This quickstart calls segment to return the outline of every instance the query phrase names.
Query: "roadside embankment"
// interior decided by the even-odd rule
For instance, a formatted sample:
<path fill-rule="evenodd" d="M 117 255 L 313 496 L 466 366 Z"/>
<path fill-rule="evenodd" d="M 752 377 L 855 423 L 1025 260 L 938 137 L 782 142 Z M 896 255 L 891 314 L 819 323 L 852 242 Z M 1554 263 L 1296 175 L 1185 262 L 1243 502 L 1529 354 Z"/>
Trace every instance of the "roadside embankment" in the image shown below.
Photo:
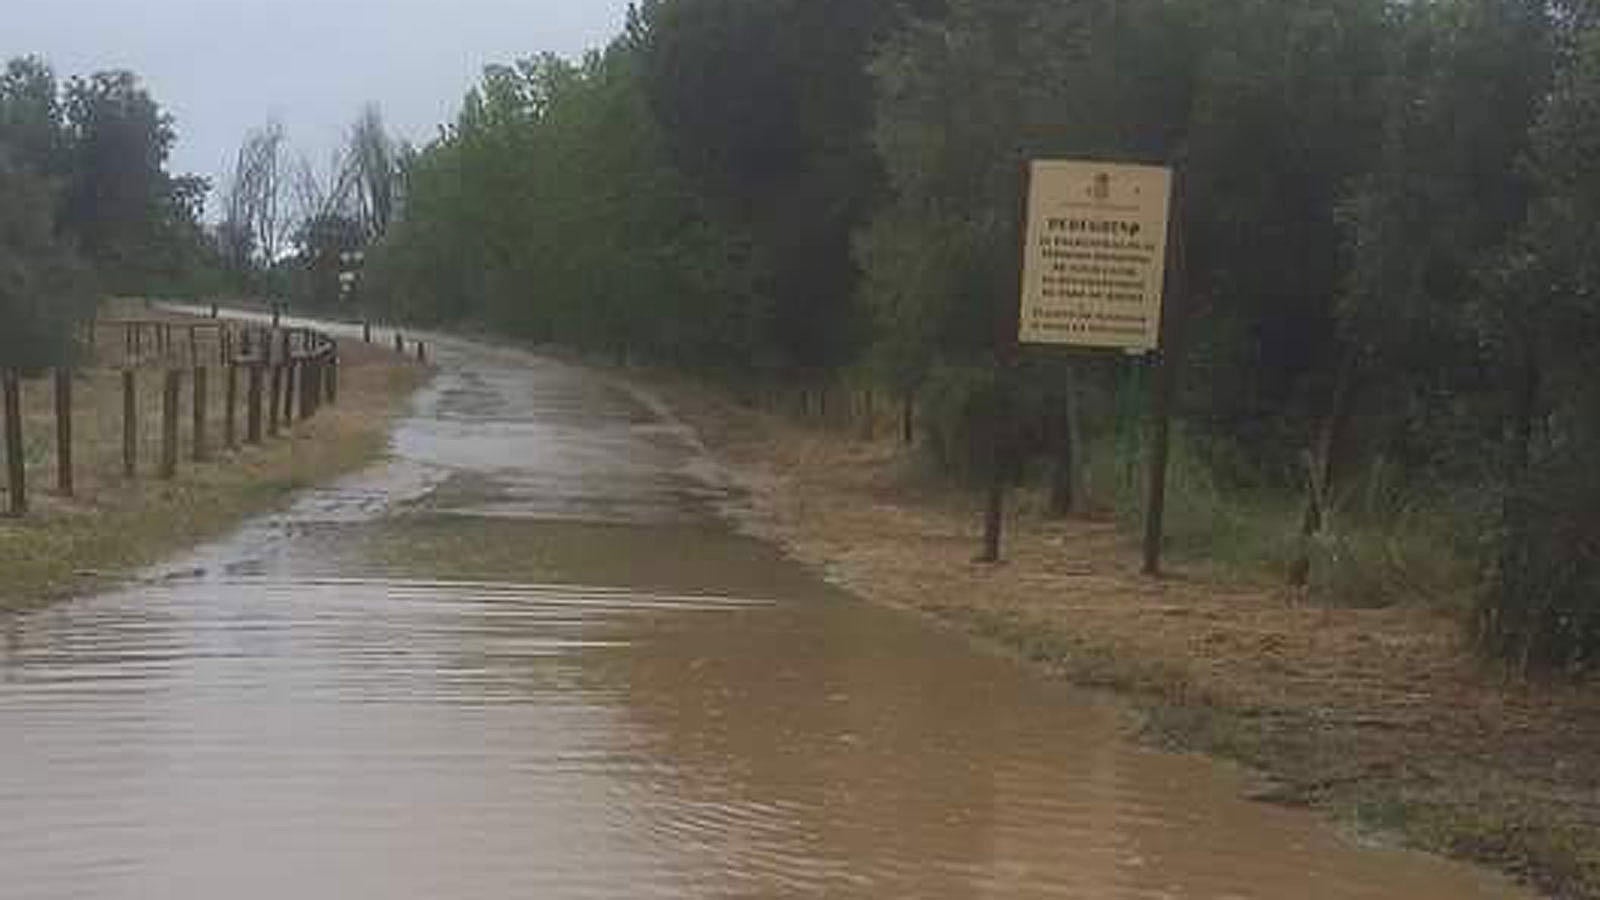
<path fill-rule="evenodd" d="M 1499 867 L 1558 897 L 1600 898 L 1600 693 L 1591 686 L 1514 681 L 1485 668 L 1465 645 L 1457 616 L 1423 604 L 1364 609 L 1308 605 L 1264 583 L 1240 583 L 1238 575 L 1180 562 L 1159 582 L 1140 576 L 1137 546 L 1114 522 L 1090 519 L 1047 520 L 1026 502 L 1008 525 L 1004 565 L 976 564 L 979 499 L 926 478 L 894 440 L 871 441 L 749 408 L 716 389 L 653 372 L 649 388 L 664 396 L 751 493 L 752 527 L 863 598 L 917 611 L 1007 649 L 1047 672 L 1080 684 L 1113 689 L 1132 699 L 1143 737 L 1171 748 L 1199 751 L 1245 764 L 1261 775 L 1260 800 L 1318 808 L 1364 833 L 1398 836 L 1409 844 Z"/>
<path fill-rule="evenodd" d="M 251 445 L 244 440 L 244 397 L 238 396 L 238 447 L 228 448 L 223 438 L 224 379 L 215 371 L 209 381 L 210 411 L 205 461 L 192 459 L 194 419 L 186 406 L 178 419 L 177 445 L 184 449 L 174 477 L 162 478 L 155 470 L 161 439 L 162 400 L 155 376 L 169 364 L 158 359 L 144 362 L 138 382 L 138 466 L 132 479 L 125 474 L 122 363 L 99 366 L 93 358 L 84 360 L 73 376 L 73 419 L 76 489 L 70 498 L 54 490 L 56 424 L 50 374 L 23 381 L 24 458 L 29 467 L 30 507 L 25 518 L 0 518 L 0 611 L 40 605 L 112 581 L 179 549 L 221 533 L 249 515 L 280 505 L 292 491 L 352 471 L 382 455 L 390 421 L 427 375 L 428 368 L 378 345 L 346 340 L 339 344 L 337 401 Z M 120 355 L 124 332 L 111 324 L 121 315 L 169 320 L 180 327 L 214 320 L 112 307 L 97 328 L 98 354 Z M 191 403 L 188 383 L 182 401 Z"/>

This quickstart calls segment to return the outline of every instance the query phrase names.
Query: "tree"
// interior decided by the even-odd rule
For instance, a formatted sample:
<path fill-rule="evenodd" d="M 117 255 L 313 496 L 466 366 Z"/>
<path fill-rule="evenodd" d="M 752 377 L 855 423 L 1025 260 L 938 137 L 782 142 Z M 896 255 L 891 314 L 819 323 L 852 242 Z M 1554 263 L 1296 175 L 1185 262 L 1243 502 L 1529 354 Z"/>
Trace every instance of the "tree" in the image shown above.
<path fill-rule="evenodd" d="M 92 281 L 82 261 L 57 237 L 54 219 L 55 199 L 45 179 L 13 161 L 9 145 L 0 141 L 0 195 L 7 199 L 0 207 L 0 320 L 6 324 L 0 331 L 0 368 L 36 369 L 60 363 L 70 356 L 73 325 L 93 307 Z"/>
<path fill-rule="evenodd" d="M 1593 461 L 1600 452 L 1600 390 L 1593 377 L 1600 360 L 1600 174 L 1593 161 L 1600 157 L 1600 24 L 1578 18 L 1559 42 L 1565 56 L 1532 132 L 1528 167 L 1533 197 L 1526 224 L 1502 255 L 1501 286 L 1486 324 L 1497 333 L 1487 345 L 1499 349 L 1522 380 L 1505 393 L 1513 415 L 1508 470 L 1492 546 L 1489 575 L 1481 593 L 1475 632 L 1484 650 L 1519 667 L 1592 672 L 1600 658 L 1600 485 Z"/>
<path fill-rule="evenodd" d="M 188 254 L 183 242 L 195 240 L 200 232 L 193 219 L 192 185 L 168 175 L 165 164 L 176 136 L 171 117 L 160 109 L 131 72 L 114 70 L 68 81 L 62 113 L 69 147 L 65 194 L 59 226 L 71 235 L 99 273 L 105 286 L 112 291 L 138 292 L 154 288 L 182 274 L 174 266 Z"/>
<path fill-rule="evenodd" d="M 1351 193 L 1345 210 L 1351 261 L 1339 310 L 1342 328 L 1362 360 L 1369 391 L 1366 429 L 1394 460 L 1416 469 L 1494 481 L 1498 420 L 1510 410 L 1499 403 L 1499 372 L 1508 383 L 1535 377 L 1527 368 L 1533 361 L 1516 322 L 1503 319 L 1493 310 L 1502 288 L 1501 249 L 1525 221 L 1533 187 L 1521 163 L 1530 151 L 1529 134 L 1548 92 L 1554 59 L 1553 28 L 1545 3 L 1531 0 L 1453 0 L 1409 6 L 1398 23 L 1390 54 L 1381 153 L 1372 170 Z"/>
<path fill-rule="evenodd" d="M 36 57 L 10 59 L 0 77 L 0 142 L 8 146 L 14 164 L 44 175 L 61 175 L 67 164 L 67 136 L 63 125 L 59 87 L 53 72 L 44 61 Z"/>
<path fill-rule="evenodd" d="M 355 216 L 368 240 L 378 240 L 387 232 L 399 209 L 401 184 L 400 147 L 388 133 L 377 104 L 369 104 L 362 111 L 350 131 L 345 163 L 350 169 L 349 182 L 352 186 Z"/>
<path fill-rule="evenodd" d="M 237 156 L 234 172 L 223 197 L 223 216 L 219 229 L 222 251 L 229 268 L 239 275 L 249 276 L 257 265 L 268 269 L 278 261 L 288 226 L 284 205 L 287 184 L 285 136 L 283 126 L 275 120 L 246 134 Z"/>
<path fill-rule="evenodd" d="M 672 161 L 689 179 L 725 228 L 748 235 L 761 267 L 758 277 L 773 300 L 770 339 L 784 366 L 821 371 L 849 361 L 858 347 L 861 322 L 853 302 L 859 277 L 851 252 L 851 237 L 879 199 L 883 179 L 868 138 L 872 118 L 871 87 L 865 65 L 873 49 L 900 18 L 901 5 L 885 0 L 679 0 L 645 3 L 631 26 L 641 52 L 642 82 Z"/>

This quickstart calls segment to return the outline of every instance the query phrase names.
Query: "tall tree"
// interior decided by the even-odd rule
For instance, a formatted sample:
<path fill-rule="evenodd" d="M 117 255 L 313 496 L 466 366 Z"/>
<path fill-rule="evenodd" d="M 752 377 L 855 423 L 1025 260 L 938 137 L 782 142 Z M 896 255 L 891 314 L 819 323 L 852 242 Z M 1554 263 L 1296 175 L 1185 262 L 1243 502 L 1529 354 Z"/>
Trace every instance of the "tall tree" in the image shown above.
<path fill-rule="evenodd" d="M 870 148 L 871 92 L 865 65 L 875 45 L 899 19 L 901 5 L 887 0 L 656 0 L 641 7 L 637 28 L 643 53 L 643 81 L 673 160 L 709 201 L 725 226 L 749 234 L 761 260 L 764 280 L 773 299 L 772 338 L 784 364 L 805 368 L 831 367 L 849 359 L 858 338 L 859 322 L 852 303 L 859 275 L 850 253 L 851 234 L 871 211 L 882 189 L 881 172 Z"/>
<path fill-rule="evenodd" d="M 223 195 L 223 217 L 219 227 L 225 258 L 230 267 L 239 274 L 249 275 L 257 264 L 269 268 L 278 261 L 288 228 L 288 218 L 285 214 L 285 202 L 288 185 L 285 134 L 282 124 L 274 120 L 247 133 L 237 155 L 234 171 Z"/>
<path fill-rule="evenodd" d="M 0 140 L 0 197 L 7 198 L 0 205 L 0 323 L 0 368 L 15 367 L 33 369 L 59 363 L 69 355 L 72 325 L 92 308 L 92 282 L 84 265 L 55 232 L 55 197 L 44 177 L 14 161 L 8 144 Z"/>
<path fill-rule="evenodd" d="M 65 91 L 64 118 L 71 149 L 70 172 L 61 223 L 100 272 L 107 289 L 140 292 L 172 273 L 164 267 L 173 259 L 173 244 L 183 236 L 173 227 L 185 211 L 179 184 L 166 172 L 165 165 L 176 135 L 171 117 L 161 110 L 131 71 L 113 71 L 69 80 Z"/>

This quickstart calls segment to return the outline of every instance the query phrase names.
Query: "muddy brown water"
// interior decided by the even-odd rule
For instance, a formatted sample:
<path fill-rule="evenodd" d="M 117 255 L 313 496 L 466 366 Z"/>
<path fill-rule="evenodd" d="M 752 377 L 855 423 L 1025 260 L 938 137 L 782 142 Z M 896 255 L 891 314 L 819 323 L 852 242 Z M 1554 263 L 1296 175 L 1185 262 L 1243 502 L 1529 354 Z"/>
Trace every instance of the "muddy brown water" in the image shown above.
<path fill-rule="evenodd" d="M 455 341 L 436 344 L 441 374 L 395 431 L 393 460 L 302 499 L 124 589 L 0 620 L 0 898 L 1086 898 L 1507 898 L 1524 896 L 1493 875 L 1425 856 L 1367 845 L 1304 813 L 1244 801 L 1241 777 L 1203 760 L 1153 751 L 1127 739 L 1125 715 L 1104 698 L 1071 690 L 906 616 L 856 602 L 728 524 L 739 500 L 689 432 L 648 397 L 561 363 Z"/>

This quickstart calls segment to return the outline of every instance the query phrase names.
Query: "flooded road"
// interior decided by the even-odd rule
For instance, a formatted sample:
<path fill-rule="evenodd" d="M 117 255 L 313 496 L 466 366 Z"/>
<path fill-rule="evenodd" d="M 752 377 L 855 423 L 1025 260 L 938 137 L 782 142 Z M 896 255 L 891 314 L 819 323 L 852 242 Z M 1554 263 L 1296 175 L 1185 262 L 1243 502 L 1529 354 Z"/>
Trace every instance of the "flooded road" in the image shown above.
<path fill-rule="evenodd" d="M 1461 900 L 1523 897 L 1490 875 L 1415 854 L 1362 847 L 1306 814 L 1242 801 L 1240 780 L 1226 769 L 1130 744 L 1119 710 L 911 619 L 853 601 L 727 524 L 737 500 L 691 433 L 647 397 L 557 362 L 453 341 L 436 346 L 441 374 L 395 431 L 394 460 L 318 491 L 124 590 L 0 620 L 0 898 L 1085 898 L 1387 898 Z"/>

